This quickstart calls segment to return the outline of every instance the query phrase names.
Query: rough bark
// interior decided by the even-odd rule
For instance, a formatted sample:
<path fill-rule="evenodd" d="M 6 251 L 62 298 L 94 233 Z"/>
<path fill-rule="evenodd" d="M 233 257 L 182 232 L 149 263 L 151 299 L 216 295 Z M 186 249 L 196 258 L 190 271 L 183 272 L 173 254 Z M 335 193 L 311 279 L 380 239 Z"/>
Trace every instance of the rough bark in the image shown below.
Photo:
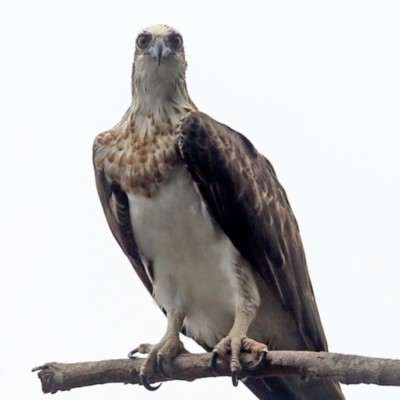
<path fill-rule="evenodd" d="M 244 370 L 242 377 L 247 376 L 257 377 L 285 375 L 298 375 L 304 378 L 315 379 L 328 379 L 337 380 L 345 384 L 356 384 L 361 383 L 383 385 L 400 386 L 400 360 L 384 359 L 322 352 L 290 351 L 269 351 L 265 363 L 256 372 Z M 130 359 L 110 360 L 69 364 L 52 362 L 35 368 L 31 371 L 39 371 L 38 375 L 42 384 L 43 393 L 54 393 L 74 388 L 114 382 L 140 384 L 139 372 L 144 359 L 140 358 Z M 211 354 L 187 354 L 178 356 L 173 362 L 165 365 L 165 372 L 174 380 L 192 380 L 215 376 L 209 366 Z M 217 369 L 221 376 L 230 376 L 229 362 L 221 360 L 217 360 Z M 244 368 L 249 367 L 256 361 L 251 354 L 242 353 L 241 362 Z M 157 372 L 149 380 L 149 382 L 162 382 L 168 380 Z"/>

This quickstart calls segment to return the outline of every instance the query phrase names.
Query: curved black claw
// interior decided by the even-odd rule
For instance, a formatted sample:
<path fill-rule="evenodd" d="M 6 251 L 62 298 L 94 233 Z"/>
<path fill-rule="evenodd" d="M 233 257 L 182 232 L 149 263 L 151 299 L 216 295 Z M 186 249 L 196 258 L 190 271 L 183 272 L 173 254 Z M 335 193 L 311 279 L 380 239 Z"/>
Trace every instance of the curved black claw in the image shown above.
<path fill-rule="evenodd" d="M 163 364 L 163 356 L 159 354 L 158 356 L 157 354 L 157 365 L 160 372 L 165 378 L 170 379 L 172 378 L 165 372 Z"/>
<path fill-rule="evenodd" d="M 249 367 L 248 368 L 248 369 L 253 371 L 256 370 L 265 362 L 266 358 L 266 351 L 263 351 L 260 355 L 260 356 L 257 362 L 253 365 Z"/>
<path fill-rule="evenodd" d="M 128 353 L 128 358 L 133 359 L 131 358 L 135 358 L 134 355 L 139 352 L 139 348 L 135 348 Z"/>
<path fill-rule="evenodd" d="M 238 371 L 233 371 L 232 374 L 232 383 L 234 387 L 237 387 L 239 382 L 238 375 Z"/>
<path fill-rule="evenodd" d="M 146 375 L 140 374 L 140 380 L 142 384 L 147 390 L 151 391 L 155 391 L 160 388 L 161 384 L 160 384 L 156 386 L 151 386 L 151 384 L 149 383 Z"/>
<path fill-rule="evenodd" d="M 211 358 L 210 363 L 210 367 L 213 372 L 215 375 L 219 375 L 219 374 L 216 369 L 216 362 L 218 357 L 218 353 L 217 352 L 213 352 Z"/>

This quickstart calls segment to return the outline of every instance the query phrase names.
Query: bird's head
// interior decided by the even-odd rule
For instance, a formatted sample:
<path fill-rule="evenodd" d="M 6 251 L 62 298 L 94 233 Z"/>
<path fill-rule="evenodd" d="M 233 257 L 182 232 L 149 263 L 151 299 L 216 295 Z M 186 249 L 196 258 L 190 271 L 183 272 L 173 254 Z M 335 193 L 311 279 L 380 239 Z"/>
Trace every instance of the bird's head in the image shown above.
<path fill-rule="evenodd" d="M 168 113 L 173 111 L 179 115 L 176 110 L 187 110 L 196 108 L 189 95 L 187 90 L 185 77 L 187 65 L 185 55 L 182 36 L 177 30 L 167 25 L 157 24 L 148 27 L 139 32 L 135 42 L 135 50 L 132 77 L 132 102 L 135 115 L 153 115 L 157 120 L 165 109 Z"/>
<path fill-rule="evenodd" d="M 147 66 L 154 66 L 161 67 L 162 63 L 164 67 L 171 64 L 176 67 L 186 67 L 185 58 L 182 35 L 175 29 L 169 26 L 160 24 L 154 24 L 140 31 L 136 39 L 135 62 L 139 68 L 139 64 L 143 64 Z"/>
<path fill-rule="evenodd" d="M 163 82 L 172 82 L 179 78 L 184 79 L 187 64 L 186 63 L 182 36 L 177 30 L 169 26 L 160 24 L 154 24 L 140 31 L 136 39 L 135 46 L 134 64 L 133 79 L 137 81 L 145 81 L 147 85 L 154 83 L 159 85 Z"/>

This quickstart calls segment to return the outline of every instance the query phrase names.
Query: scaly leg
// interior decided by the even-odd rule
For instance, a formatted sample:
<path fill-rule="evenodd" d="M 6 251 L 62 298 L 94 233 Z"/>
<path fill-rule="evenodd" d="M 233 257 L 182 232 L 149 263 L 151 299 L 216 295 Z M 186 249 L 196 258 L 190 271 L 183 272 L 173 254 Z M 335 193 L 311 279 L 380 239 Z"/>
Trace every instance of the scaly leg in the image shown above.
<path fill-rule="evenodd" d="M 141 384 L 149 390 L 156 390 L 162 385 L 155 386 L 151 386 L 148 381 L 148 377 L 151 376 L 157 365 L 162 374 L 168 378 L 164 371 L 163 362 L 168 362 L 175 358 L 179 354 L 188 353 L 179 339 L 179 333 L 183 324 L 183 318 L 181 314 L 174 312 L 167 313 L 167 319 L 168 321 L 166 333 L 159 343 L 154 345 L 146 344 L 142 344 L 136 349 L 131 351 L 128 356 L 132 358 L 134 354 L 138 352 L 144 354 L 148 354 L 148 355 L 141 368 L 140 373 Z"/>
<path fill-rule="evenodd" d="M 216 358 L 219 356 L 226 358 L 229 353 L 231 354 L 230 366 L 232 373 L 232 380 L 235 387 L 238 383 L 238 375 L 242 368 L 239 358 L 241 351 L 250 352 L 260 360 L 250 369 L 256 369 L 265 359 L 267 351 L 267 346 L 247 337 L 247 333 L 248 329 L 255 317 L 259 303 L 259 298 L 253 277 L 242 270 L 242 274 L 240 281 L 242 285 L 243 294 L 240 298 L 236 306 L 234 323 L 228 335 L 224 338 L 214 347 L 211 362 L 211 366 L 215 373 Z"/>

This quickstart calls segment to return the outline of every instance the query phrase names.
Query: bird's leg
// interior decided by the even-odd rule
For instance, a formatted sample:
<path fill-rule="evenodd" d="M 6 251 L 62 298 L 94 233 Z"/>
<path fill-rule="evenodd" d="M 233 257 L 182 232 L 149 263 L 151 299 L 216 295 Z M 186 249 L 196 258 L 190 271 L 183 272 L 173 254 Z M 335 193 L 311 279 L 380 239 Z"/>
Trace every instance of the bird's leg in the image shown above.
<path fill-rule="evenodd" d="M 129 354 L 132 355 L 137 352 L 148 355 L 141 368 L 140 373 L 140 378 L 143 385 L 150 390 L 155 390 L 160 386 L 153 387 L 148 384 L 148 377 L 151 376 L 157 365 L 162 374 L 168 378 L 164 371 L 163 364 L 164 362 L 168 362 L 175 358 L 179 354 L 188 353 L 183 344 L 179 339 L 179 333 L 183 324 L 183 317 L 180 313 L 172 312 L 167 314 L 167 319 L 168 321 L 167 330 L 164 336 L 158 344 L 153 345 L 147 344 L 143 344 Z"/>
<path fill-rule="evenodd" d="M 239 373 L 242 369 L 239 358 L 241 351 L 250 352 L 260 360 L 251 369 L 256 368 L 264 361 L 267 350 L 266 344 L 260 343 L 247 337 L 247 333 L 248 329 L 256 315 L 259 304 L 259 298 L 253 278 L 248 275 L 244 277 L 244 290 L 238 301 L 236 306 L 234 322 L 229 334 L 218 343 L 214 348 L 211 362 L 211 366 L 215 373 L 216 358 L 220 356 L 226 358 L 229 353 L 231 354 L 230 366 L 232 373 L 233 384 L 236 386 L 238 382 L 237 378 Z M 246 284 L 246 278 L 248 279 L 247 283 L 251 285 Z"/>

